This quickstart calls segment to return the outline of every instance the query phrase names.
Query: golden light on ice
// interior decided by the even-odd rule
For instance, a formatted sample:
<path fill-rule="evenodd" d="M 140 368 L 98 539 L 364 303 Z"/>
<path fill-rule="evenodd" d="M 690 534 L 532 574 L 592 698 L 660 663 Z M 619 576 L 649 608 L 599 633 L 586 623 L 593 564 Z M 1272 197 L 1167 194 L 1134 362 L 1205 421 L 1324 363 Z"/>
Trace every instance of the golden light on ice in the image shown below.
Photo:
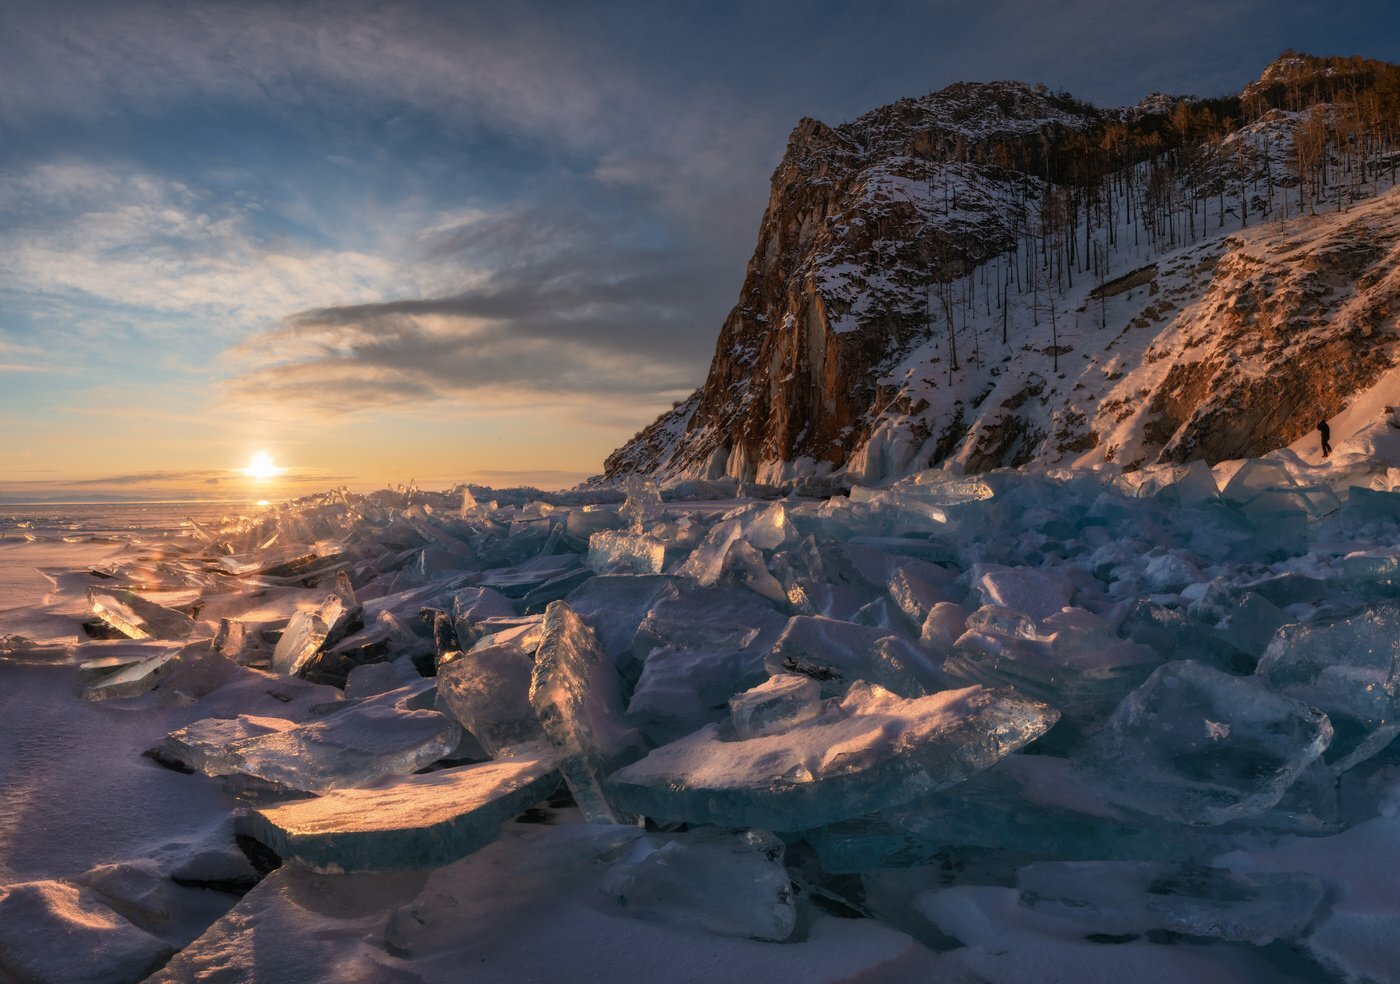
<path fill-rule="evenodd" d="M 265 452 L 259 452 L 253 455 L 247 467 L 243 469 L 244 474 L 255 479 L 267 479 L 280 474 L 283 470 L 275 465 L 269 455 Z"/>

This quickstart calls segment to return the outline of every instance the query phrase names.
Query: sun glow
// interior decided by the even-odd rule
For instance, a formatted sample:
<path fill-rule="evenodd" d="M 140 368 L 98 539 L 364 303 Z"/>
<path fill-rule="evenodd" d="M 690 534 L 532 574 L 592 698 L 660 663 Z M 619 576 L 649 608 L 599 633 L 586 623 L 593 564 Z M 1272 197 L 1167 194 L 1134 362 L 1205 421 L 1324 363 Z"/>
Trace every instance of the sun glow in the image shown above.
<path fill-rule="evenodd" d="M 275 465 L 269 455 L 265 452 L 259 452 L 253 455 L 247 467 L 242 470 L 245 475 L 253 479 L 262 480 L 274 477 L 280 474 L 284 470 Z"/>

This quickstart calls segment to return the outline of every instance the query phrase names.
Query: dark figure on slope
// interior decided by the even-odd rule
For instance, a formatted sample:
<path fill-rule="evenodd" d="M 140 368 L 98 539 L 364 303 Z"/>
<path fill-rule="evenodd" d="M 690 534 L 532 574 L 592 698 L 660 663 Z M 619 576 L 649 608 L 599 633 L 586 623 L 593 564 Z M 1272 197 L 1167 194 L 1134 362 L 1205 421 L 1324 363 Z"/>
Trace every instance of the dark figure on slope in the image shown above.
<path fill-rule="evenodd" d="M 1318 429 L 1320 433 L 1321 443 L 1321 449 L 1323 457 L 1329 456 L 1331 451 L 1330 438 L 1330 428 L 1327 422 L 1324 420 L 1319 422 Z"/>

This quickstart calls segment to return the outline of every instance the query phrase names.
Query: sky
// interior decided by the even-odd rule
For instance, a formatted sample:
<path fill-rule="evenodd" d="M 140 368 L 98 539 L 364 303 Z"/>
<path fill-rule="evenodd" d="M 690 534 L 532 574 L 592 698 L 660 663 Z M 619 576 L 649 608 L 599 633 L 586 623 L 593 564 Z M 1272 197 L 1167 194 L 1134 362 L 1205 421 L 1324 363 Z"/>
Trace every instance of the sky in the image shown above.
<path fill-rule="evenodd" d="M 334 486 L 569 485 L 600 471 L 604 456 L 702 382 L 722 320 L 736 300 L 786 135 L 804 115 L 835 124 L 901 97 L 921 95 L 955 82 L 1009 78 L 1044 83 L 1104 106 L 1134 103 L 1151 91 L 1212 95 L 1237 91 L 1285 48 L 1400 60 L 1400 5 L 1391 0 L 1274 0 L 883 2 L 375 2 L 291 3 L 8 0 L 0 6 L 0 499 L 276 498 Z"/>

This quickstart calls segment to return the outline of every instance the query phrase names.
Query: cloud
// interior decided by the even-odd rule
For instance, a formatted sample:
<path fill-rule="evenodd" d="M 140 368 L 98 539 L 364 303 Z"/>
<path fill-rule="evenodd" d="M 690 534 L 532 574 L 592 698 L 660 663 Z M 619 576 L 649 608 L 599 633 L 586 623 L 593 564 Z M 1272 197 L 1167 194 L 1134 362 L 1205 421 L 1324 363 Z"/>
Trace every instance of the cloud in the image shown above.
<path fill-rule="evenodd" d="M 424 260 L 455 272 L 470 288 L 435 297 L 404 297 L 377 303 L 309 309 L 288 317 L 278 329 L 257 334 L 233 353 L 248 366 L 229 386 L 236 399 L 294 402 L 329 412 L 409 405 L 425 399 L 457 399 L 481 408 L 590 400 L 605 404 L 654 407 L 689 394 L 702 376 L 719 313 L 705 308 L 724 272 L 688 247 L 667 242 L 644 224 L 635 225 L 566 202 L 469 216 L 464 221 L 437 226 L 419 242 Z"/>
<path fill-rule="evenodd" d="M 196 317 L 207 326 L 228 333 L 269 321 L 328 296 L 375 298 L 394 277 L 395 265 L 384 258 L 355 251 L 318 248 L 284 242 L 277 248 L 257 227 L 252 211 L 195 190 L 183 182 L 127 169 L 66 161 L 40 165 L 0 180 L 0 210 L 9 218 L 0 245 L 0 289 L 25 300 L 37 311 L 52 311 L 66 304 L 102 304 L 164 316 Z M 159 320 L 146 320 L 147 330 L 159 328 Z"/>

